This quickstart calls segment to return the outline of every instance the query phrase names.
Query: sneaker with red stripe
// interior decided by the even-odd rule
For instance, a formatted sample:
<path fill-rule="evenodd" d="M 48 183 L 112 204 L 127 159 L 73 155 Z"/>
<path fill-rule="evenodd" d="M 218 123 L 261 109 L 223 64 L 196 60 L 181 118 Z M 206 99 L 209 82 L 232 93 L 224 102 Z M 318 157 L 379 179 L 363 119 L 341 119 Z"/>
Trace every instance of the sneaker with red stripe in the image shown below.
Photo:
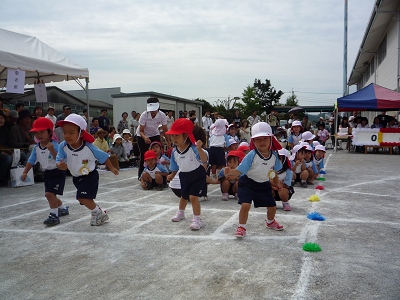
<path fill-rule="evenodd" d="M 274 221 L 273 222 L 269 224 L 266 221 L 266 226 L 267 228 L 279 231 L 283 230 L 283 226 L 281 226 L 274 218 Z"/>
<path fill-rule="evenodd" d="M 242 238 L 246 236 L 246 229 L 243 227 L 239 226 L 237 229 L 236 233 L 233 235 L 236 237 Z"/>

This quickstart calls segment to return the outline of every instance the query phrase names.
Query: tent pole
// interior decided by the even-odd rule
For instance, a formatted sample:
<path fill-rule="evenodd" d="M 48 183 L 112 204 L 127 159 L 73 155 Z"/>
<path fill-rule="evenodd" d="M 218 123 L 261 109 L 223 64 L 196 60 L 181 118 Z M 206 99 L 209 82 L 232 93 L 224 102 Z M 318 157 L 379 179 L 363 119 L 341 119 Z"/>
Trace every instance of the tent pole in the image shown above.
<path fill-rule="evenodd" d="M 338 109 L 336 106 L 335 111 L 335 117 L 334 121 L 335 120 L 333 125 L 334 125 L 334 151 L 336 154 L 337 148 L 337 140 L 336 142 L 337 133 L 338 123 L 337 125 L 338 119 Z"/>
<path fill-rule="evenodd" d="M 88 90 L 89 80 L 88 78 L 85 78 L 86 85 L 85 88 L 86 95 L 87 107 L 88 116 L 87 121 L 88 126 L 87 127 L 89 130 L 90 126 L 90 117 L 89 100 L 89 94 Z"/>

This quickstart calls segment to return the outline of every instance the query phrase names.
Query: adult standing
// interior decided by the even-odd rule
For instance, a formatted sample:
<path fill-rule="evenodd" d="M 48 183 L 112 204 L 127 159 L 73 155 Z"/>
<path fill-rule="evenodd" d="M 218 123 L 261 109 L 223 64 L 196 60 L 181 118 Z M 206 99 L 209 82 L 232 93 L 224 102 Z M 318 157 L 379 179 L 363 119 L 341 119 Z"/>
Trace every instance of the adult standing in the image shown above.
<path fill-rule="evenodd" d="M 45 117 L 49 119 L 53 122 L 53 126 L 54 124 L 55 126 L 57 119 L 54 115 L 55 110 L 54 107 L 50 106 L 49 106 L 47 110 L 47 115 Z"/>
<path fill-rule="evenodd" d="M 136 133 L 140 155 L 140 163 L 138 173 L 138 179 L 139 179 L 144 168 L 143 164 L 144 162 L 144 154 L 149 148 L 149 146 L 152 142 L 157 141 L 161 142 L 159 128 L 161 124 L 161 128 L 164 132 L 168 132 L 167 125 L 167 117 L 163 112 L 159 110 L 159 102 L 158 98 L 153 97 L 148 99 L 147 100 L 147 107 L 146 111 L 142 113 L 139 119 L 139 126 Z M 170 140 L 169 135 L 165 135 L 166 140 L 168 148 L 171 148 L 171 144 Z"/>
<path fill-rule="evenodd" d="M 388 117 L 386 114 L 386 111 L 381 111 L 381 114 L 376 116 L 379 118 L 380 124 L 382 124 L 383 128 L 386 128 L 388 121 L 389 118 Z"/>
<path fill-rule="evenodd" d="M 131 111 L 131 118 L 129 120 L 129 129 L 131 133 L 132 137 L 136 136 L 135 135 L 136 130 L 135 126 L 137 113 L 136 111 Z M 137 125 L 136 126 L 137 128 Z"/>
<path fill-rule="evenodd" d="M 0 110 L 0 148 L 3 148 L 0 151 L 0 184 L 6 183 L 9 176 L 9 170 L 11 166 L 12 162 L 12 153 L 11 136 L 9 128 L 5 127 L 6 117 L 4 111 Z"/>
<path fill-rule="evenodd" d="M 257 110 L 253 110 L 252 113 L 247 119 L 249 122 L 249 124 L 252 128 L 252 126 L 261 121 L 260 115 L 259 117 L 257 114 Z"/>
<path fill-rule="evenodd" d="M 241 136 L 240 135 L 239 130 L 240 130 L 241 124 L 241 120 L 240 113 L 238 109 L 236 109 L 231 123 L 235 125 L 237 135 Z"/>
<path fill-rule="evenodd" d="M 174 121 L 173 113 L 170 109 L 170 111 L 168 111 L 167 116 L 167 128 L 170 129 L 172 125 L 172 124 Z"/>
<path fill-rule="evenodd" d="M 57 116 L 56 123 L 63 120 L 69 115 L 70 115 L 72 111 L 70 105 L 67 104 L 63 106 L 63 113 Z"/>
<path fill-rule="evenodd" d="M 309 120 L 307 115 L 304 115 L 303 117 L 302 126 L 305 132 L 306 131 L 310 131 L 311 129 L 311 122 Z"/>
<path fill-rule="evenodd" d="M 245 119 L 245 120 L 242 121 L 242 127 L 240 129 L 240 135 L 241 141 L 245 141 L 249 143 L 250 143 L 251 137 L 250 129 L 249 125 L 249 121 Z"/>
<path fill-rule="evenodd" d="M 122 133 L 125 129 L 129 129 L 129 124 L 127 120 L 128 116 L 128 114 L 127 112 L 123 112 L 122 114 L 122 118 L 119 122 L 117 126 L 117 131 L 119 134 L 123 134 Z"/>
<path fill-rule="evenodd" d="M 277 128 L 279 125 L 279 121 L 280 121 L 277 115 L 277 113 L 273 108 L 270 113 L 270 114 L 267 115 L 267 119 L 266 120 L 267 122 L 271 127 L 273 135 L 275 133 Z"/>
<path fill-rule="evenodd" d="M 98 117 L 99 127 L 108 132 L 109 134 L 110 132 L 110 123 L 111 125 L 109 118 L 107 116 L 107 109 L 103 108 L 101 111 L 101 116 Z"/>

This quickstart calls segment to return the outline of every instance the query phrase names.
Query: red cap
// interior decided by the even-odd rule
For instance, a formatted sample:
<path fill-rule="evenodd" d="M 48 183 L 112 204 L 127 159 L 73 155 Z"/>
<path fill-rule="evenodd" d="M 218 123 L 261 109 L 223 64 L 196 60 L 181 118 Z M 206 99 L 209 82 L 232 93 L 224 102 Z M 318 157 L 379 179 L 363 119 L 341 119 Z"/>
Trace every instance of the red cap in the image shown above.
<path fill-rule="evenodd" d="M 144 159 L 145 161 L 149 159 L 154 159 L 152 158 L 156 159 L 156 154 L 153 150 L 149 150 L 147 151 L 146 151 L 144 155 Z"/>
<path fill-rule="evenodd" d="M 237 150 L 240 151 L 249 151 L 250 149 L 250 147 L 245 145 L 241 145 L 243 146 L 239 146 Z"/>
<path fill-rule="evenodd" d="M 245 154 L 241 151 L 235 150 L 231 150 L 233 151 L 228 152 L 227 157 L 232 156 L 238 157 L 239 159 L 239 163 L 245 156 Z"/>
<path fill-rule="evenodd" d="M 39 118 L 35 120 L 33 124 L 33 128 L 29 131 L 31 132 L 35 132 L 44 130 L 48 129 L 53 130 L 54 126 L 53 122 L 49 119 L 44 117 L 39 117 Z"/>
<path fill-rule="evenodd" d="M 192 144 L 196 144 L 196 141 L 193 135 L 193 130 L 194 126 L 193 122 L 184 118 L 179 118 L 173 123 L 171 127 L 166 133 L 167 134 L 182 134 L 186 133 L 188 136 Z"/>

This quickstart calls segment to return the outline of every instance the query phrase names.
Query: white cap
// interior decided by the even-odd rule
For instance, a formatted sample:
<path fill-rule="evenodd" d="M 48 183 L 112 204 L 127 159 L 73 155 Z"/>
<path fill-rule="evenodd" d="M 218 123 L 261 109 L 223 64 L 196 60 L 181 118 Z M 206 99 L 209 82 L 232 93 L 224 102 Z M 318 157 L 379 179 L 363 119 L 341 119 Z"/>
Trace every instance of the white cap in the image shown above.
<path fill-rule="evenodd" d="M 287 149 L 283 148 L 279 150 L 278 151 L 279 155 L 286 156 L 288 158 L 290 157 L 290 153 Z"/>
<path fill-rule="evenodd" d="M 303 148 L 304 148 L 309 151 L 313 151 L 313 148 L 311 146 L 308 142 L 301 142 L 299 145 Z"/>
<path fill-rule="evenodd" d="M 122 133 L 123 134 L 130 134 L 131 136 L 131 133 L 129 129 L 124 129 Z"/>
<path fill-rule="evenodd" d="M 115 134 L 113 138 L 113 142 L 114 144 L 116 140 L 120 138 L 122 139 L 122 136 L 118 134 Z"/>
<path fill-rule="evenodd" d="M 159 109 L 159 103 L 147 103 L 147 109 L 146 109 L 148 112 L 155 111 Z"/>
<path fill-rule="evenodd" d="M 291 125 L 292 127 L 295 126 L 302 126 L 301 122 L 297 120 L 295 121 L 293 121 Z"/>
<path fill-rule="evenodd" d="M 313 141 L 313 144 L 314 148 L 319 145 L 321 144 L 317 141 Z"/>
<path fill-rule="evenodd" d="M 270 125 L 264 122 L 259 122 L 252 126 L 251 132 L 252 136 L 251 137 L 252 139 L 257 137 L 268 136 L 272 136 L 273 134 Z"/>
<path fill-rule="evenodd" d="M 302 139 L 300 140 L 304 141 L 313 140 L 315 137 L 316 136 L 309 131 L 305 131 L 302 135 Z"/>
<path fill-rule="evenodd" d="M 230 146 L 234 144 L 235 144 L 239 143 L 234 139 L 229 139 L 228 143 L 229 145 L 227 146 Z"/>
<path fill-rule="evenodd" d="M 318 145 L 315 147 L 315 151 L 320 150 L 321 151 L 326 152 L 326 150 L 324 146 L 322 145 Z"/>
<path fill-rule="evenodd" d="M 303 146 L 299 144 L 297 145 L 296 145 L 292 148 L 291 153 L 292 155 L 290 156 L 290 160 L 294 160 L 297 152 L 301 149 L 303 148 Z"/>
<path fill-rule="evenodd" d="M 71 123 L 76 125 L 80 128 L 82 133 L 83 133 L 83 139 L 88 142 L 92 143 L 94 142 L 94 138 L 86 131 L 87 125 L 87 123 L 83 117 L 79 115 L 73 113 L 69 115 L 65 118 L 66 119 L 57 122 L 57 125 L 61 127 L 66 123 Z"/>
<path fill-rule="evenodd" d="M 244 141 L 240 143 L 239 146 L 240 147 L 241 146 L 245 146 L 249 147 L 249 143 L 248 143 Z"/>

